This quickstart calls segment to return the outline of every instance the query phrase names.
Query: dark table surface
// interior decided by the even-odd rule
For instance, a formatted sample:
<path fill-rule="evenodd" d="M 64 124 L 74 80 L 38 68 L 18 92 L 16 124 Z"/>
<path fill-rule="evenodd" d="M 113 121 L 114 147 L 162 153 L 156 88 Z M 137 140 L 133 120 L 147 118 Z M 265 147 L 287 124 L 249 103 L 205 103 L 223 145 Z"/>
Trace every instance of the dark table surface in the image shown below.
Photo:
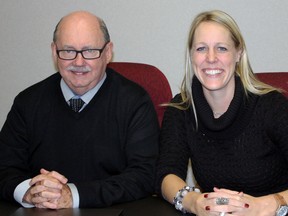
<path fill-rule="evenodd" d="M 69 209 L 51 210 L 32 208 L 27 208 L 19 207 L 19 205 L 2 201 L 0 201 L 0 216 L 178 216 L 183 215 L 178 211 L 170 204 L 162 199 L 158 197 L 150 197 L 136 201 L 115 205 L 108 208 L 104 208 L 84 209 Z"/>

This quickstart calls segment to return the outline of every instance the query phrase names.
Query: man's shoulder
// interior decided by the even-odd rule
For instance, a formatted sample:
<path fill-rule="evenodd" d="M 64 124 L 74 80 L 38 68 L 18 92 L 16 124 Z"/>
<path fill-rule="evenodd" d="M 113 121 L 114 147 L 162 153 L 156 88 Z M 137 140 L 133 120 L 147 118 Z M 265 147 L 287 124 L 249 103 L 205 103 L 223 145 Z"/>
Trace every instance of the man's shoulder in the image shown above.
<path fill-rule="evenodd" d="M 112 85 L 116 88 L 119 93 L 122 93 L 126 95 L 127 96 L 133 96 L 148 95 L 147 91 L 144 88 L 144 87 L 137 83 L 125 77 L 119 73 L 109 68 L 107 71 L 108 80 L 110 80 Z"/>
<path fill-rule="evenodd" d="M 58 82 L 60 86 L 60 83 L 61 77 L 59 73 L 55 73 L 51 75 L 43 80 L 36 83 L 30 86 L 19 93 L 17 97 L 23 97 L 35 95 L 39 94 L 42 92 L 46 92 L 55 88 L 55 86 Z"/>

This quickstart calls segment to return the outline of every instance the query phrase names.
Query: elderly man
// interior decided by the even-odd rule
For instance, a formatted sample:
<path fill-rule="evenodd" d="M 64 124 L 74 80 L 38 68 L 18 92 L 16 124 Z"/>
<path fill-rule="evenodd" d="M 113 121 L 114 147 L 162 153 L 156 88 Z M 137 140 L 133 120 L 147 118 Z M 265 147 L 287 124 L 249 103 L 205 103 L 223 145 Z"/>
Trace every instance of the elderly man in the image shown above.
<path fill-rule="evenodd" d="M 156 160 L 158 153 L 158 134 L 159 130 L 156 114 L 152 103 L 147 93 L 139 86 L 106 67 L 112 57 L 112 51 L 113 45 L 103 20 L 88 12 L 82 11 L 76 11 L 62 18 L 55 28 L 53 41 L 51 46 L 54 60 L 59 72 L 21 92 L 16 98 L 0 134 L 0 198 L 5 200 L 16 201 L 26 207 L 52 208 L 103 207 L 116 203 L 131 201 L 147 196 L 153 192 L 153 186 Z"/>

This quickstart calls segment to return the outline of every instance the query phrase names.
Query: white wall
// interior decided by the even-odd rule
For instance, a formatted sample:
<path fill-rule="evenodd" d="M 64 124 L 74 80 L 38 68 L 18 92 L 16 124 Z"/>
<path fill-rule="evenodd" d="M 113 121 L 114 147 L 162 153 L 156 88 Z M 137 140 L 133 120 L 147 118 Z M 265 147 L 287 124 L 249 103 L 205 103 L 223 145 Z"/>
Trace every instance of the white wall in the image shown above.
<path fill-rule="evenodd" d="M 0 73 L 1 77 L 0 96 L 0 129 L 3 124 L 14 98 L 18 92 L 52 74 L 54 70 L 51 57 L 50 44 L 52 40 L 52 33 L 56 24 L 62 16 L 74 10 L 88 10 L 96 14 L 104 19 L 108 27 L 115 46 L 114 53 L 114 61 L 126 61 L 147 63 L 155 66 L 164 72 L 170 83 L 174 95 L 177 93 L 184 73 L 184 55 L 188 30 L 191 22 L 195 15 L 204 10 L 221 9 L 233 16 L 238 23 L 246 40 L 251 62 L 255 71 L 288 71 L 286 60 L 288 56 L 288 27 L 288 1 L 282 0 L 243 0 L 239 1 L 227 0 L 59 0 L 55 1 L 41 0 L 1 0 L 0 7 Z"/>

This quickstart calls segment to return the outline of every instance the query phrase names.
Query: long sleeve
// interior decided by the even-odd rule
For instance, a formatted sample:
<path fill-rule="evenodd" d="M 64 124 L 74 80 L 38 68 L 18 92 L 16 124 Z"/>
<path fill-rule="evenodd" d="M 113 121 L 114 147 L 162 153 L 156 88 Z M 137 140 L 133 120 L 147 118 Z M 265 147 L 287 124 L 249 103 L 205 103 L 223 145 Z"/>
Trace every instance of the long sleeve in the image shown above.
<path fill-rule="evenodd" d="M 263 95 L 244 95 L 239 84 L 236 90 L 234 98 L 227 111 L 219 119 L 214 119 L 211 113 L 211 109 L 203 97 L 200 97 L 201 91 L 201 85 L 198 89 L 193 89 L 195 96 L 194 100 L 198 119 L 198 130 L 193 130 L 193 125 L 195 121 L 192 113 L 189 109 L 184 111 L 173 108 L 168 108 L 165 114 L 160 135 L 160 152 L 159 161 L 157 169 L 157 190 L 160 194 L 160 187 L 164 176 L 171 173 L 180 176 L 184 181 L 187 158 L 190 157 L 194 176 L 197 183 L 200 187 L 202 192 L 209 192 L 213 191 L 213 187 L 225 188 L 237 191 L 242 191 L 253 196 L 261 196 L 287 190 L 288 186 L 288 171 L 287 167 L 288 161 L 288 102 L 286 98 L 278 92 L 273 92 Z"/>
<path fill-rule="evenodd" d="M 129 122 L 129 125 L 122 134 L 128 134 L 124 139 L 125 146 L 123 146 L 124 156 L 123 160 L 126 160 L 127 165 L 122 172 L 99 180 L 86 182 L 86 181 L 76 183 L 80 196 L 80 207 L 88 207 L 95 206 L 97 207 L 108 206 L 114 203 L 124 202 L 142 198 L 152 194 L 154 189 L 153 187 L 155 170 L 158 153 L 158 135 L 157 122 L 155 118 L 153 109 L 149 101 L 141 101 L 134 103 L 134 112 L 126 111 L 131 114 L 122 117 L 126 118 Z M 111 152 L 111 153 L 107 152 L 103 148 L 103 155 L 112 154 L 113 149 L 106 149 Z M 108 165 L 111 161 L 108 157 L 106 162 Z M 112 129 L 110 133 L 118 133 Z M 127 121 L 125 120 L 119 120 L 120 121 Z M 108 169 L 107 165 L 104 166 Z"/>
<path fill-rule="evenodd" d="M 180 110 L 176 108 L 172 107 L 167 107 L 164 116 L 160 136 L 160 152 L 158 161 L 157 166 L 157 171 L 156 190 L 159 195 L 161 194 L 160 187 L 161 189 L 161 183 L 164 177 L 168 174 L 174 174 L 178 176 L 184 180 L 186 179 L 188 162 L 190 155 L 188 144 L 187 131 L 194 129 L 192 128 L 187 128 L 186 120 L 192 118 L 188 115 L 192 110 Z M 170 102 L 180 102 L 180 95 L 178 95 Z"/>
<path fill-rule="evenodd" d="M 60 85 L 60 74 L 55 74 L 43 81 L 23 91 L 17 96 L 0 133 L 0 194 L 0 198 L 13 201 L 13 192 L 18 184 L 39 174 L 39 169 L 55 170 L 68 178 L 68 183 L 74 183 L 79 193 L 79 207 L 102 207 L 117 203 L 135 200 L 152 194 L 155 178 L 155 170 L 158 151 L 159 127 L 155 110 L 149 96 L 142 88 L 112 71 L 108 71 L 107 78 L 97 93 L 82 112 L 76 113 L 69 108 L 61 92 Z"/>

